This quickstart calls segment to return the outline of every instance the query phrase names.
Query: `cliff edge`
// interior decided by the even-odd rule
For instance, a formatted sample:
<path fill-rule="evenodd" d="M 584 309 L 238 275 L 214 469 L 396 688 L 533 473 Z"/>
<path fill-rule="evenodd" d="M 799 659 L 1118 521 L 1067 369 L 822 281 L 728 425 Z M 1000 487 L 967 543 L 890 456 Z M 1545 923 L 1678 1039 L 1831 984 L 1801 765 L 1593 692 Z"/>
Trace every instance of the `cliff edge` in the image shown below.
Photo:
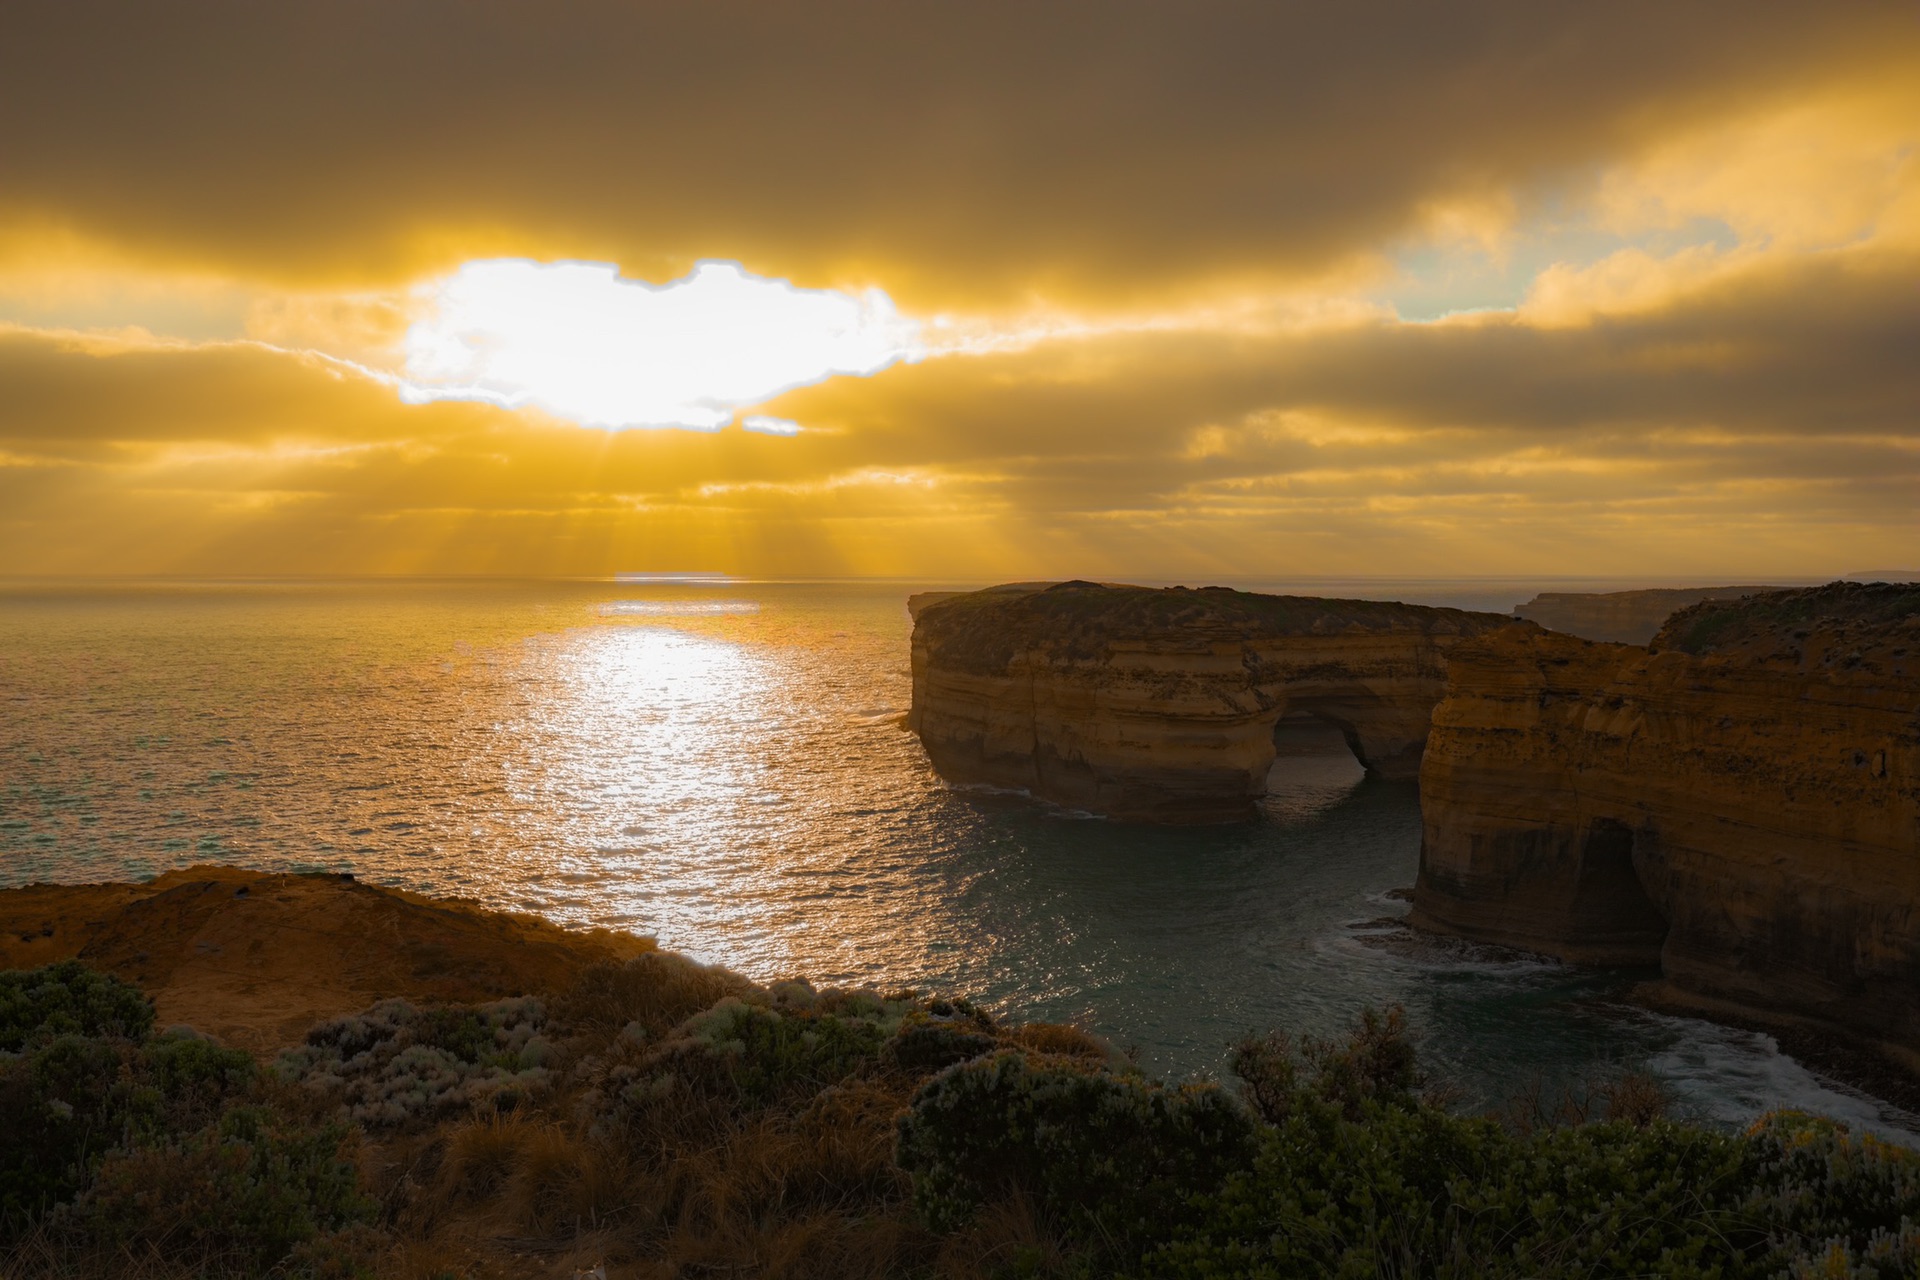
<path fill-rule="evenodd" d="M 1496 630 L 1533 628 L 1503 616 L 1385 602 L 1260 595 L 1213 587 L 1157 589 L 1070 582 L 1044 587 L 998 588 L 920 602 L 912 642 L 913 704 L 909 720 L 939 772 L 951 782 L 1020 789 L 1063 805 L 1124 818 L 1176 822 L 1230 821 L 1252 816 L 1274 756 L 1274 726 L 1289 712 L 1310 714 L 1339 727 L 1358 760 L 1376 775 L 1412 778 L 1418 771 L 1432 709 L 1442 693 L 1447 652 L 1462 641 Z"/>
<path fill-rule="evenodd" d="M 1840 584 L 1698 604 L 1673 616 L 1646 650 L 1533 630 L 1497 632 L 1454 650 L 1421 774 L 1424 838 L 1412 922 L 1427 929 L 1526 948 L 1575 962 L 1659 964 L 1673 992 L 1711 1006 L 1846 1027 L 1882 1042 L 1920 1051 L 1920 586 Z"/>

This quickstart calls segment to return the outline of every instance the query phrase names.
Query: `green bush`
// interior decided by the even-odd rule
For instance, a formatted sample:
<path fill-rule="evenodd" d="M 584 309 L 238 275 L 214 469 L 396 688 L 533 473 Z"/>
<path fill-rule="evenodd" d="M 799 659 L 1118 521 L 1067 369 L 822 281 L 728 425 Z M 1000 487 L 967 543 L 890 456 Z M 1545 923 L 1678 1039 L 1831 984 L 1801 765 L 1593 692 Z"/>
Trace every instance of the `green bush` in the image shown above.
<path fill-rule="evenodd" d="M 122 1138 L 130 1084 L 129 1049 L 124 1042 L 68 1034 L 0 1064 L 0 1116 L 6 1117 L 7 1140 L 0 1144 L 0 1232 L 12 1235 L 55 1205 L 73 1198 L 90 1180 L 100 1158 Z"/>
<path fill-rule="evenodd" d="M 746 1106 L 767 1106 L 779 1100 L 812 1096 L 877 1062 L 887 1035 L 881 1010 L 867 1017 L 818 1012 L 815 1008 L 790 1006 L 787 1012 L 727 997 L 686 1023 L 655 1059 L 655 1071 L 669 1071 L 692 1083 L 722 1087 L 736 1093 Z"/>
<path fill-rule="evenodd" d="M 586 1084 L 575 1109 L 593 1137 L 602 1137 L 684 1115 L 690 1103 L 709 1116 L 777 1108 L 797 1109 L 836 1086 L 892 1068 L 924 1076 L 936 1067 L 993 1048 L 992 1020 L 965 1001 L 921 1001 L 908 993 L 886 998 L 872 991 L 815 990 L 803 981 L 792 981 L 721 998 L 655 1041 L 637 1021 L 629 1024 L 604 1053 L 577 1062 L 574 1078 Z"/>
<path fill-rule="evenodd" d="M 132 1088 L 129 1099 L 130 1120 L 138 1137 L 153 1138 L 194 1130 L 213 1122 L 229 1102 L 248 1093 L 260 1073 L 252 1057 L 242 1050 L 224 1048 L 198 1035 L 171 1031 L 144 1044 L 132 1060 Z"/>
<path fill-rule="evenodd" d="M 999 1043 L 993 1032 L 992 1020 L 966 1002 L 938 1000 L 907 1014 L 885 1046 L 884 1055 L 889 1064 L 914 1074 L 929 1074 L 993 1051 Z"/>
<path fill-rule="evenodd" d="M 163 1256 L 172 1262 L 211 1266 L 256 1275 L 280 1260 L 298 1245 L 372 1216 L 374 1206 L 361 1193 L 345 1126 L 335 1123 L 314 1128 L 258 1105 L 229 1109 L 215 1125 L 166 1143 L 116 1151 L 105 1160 L 95 1181 L 69 1214 L 69 1228 L 136 1253 Z"/>
<path fill-rule="evenodd" d="M 540 1000 L 527 997 L 471 1006 L 419 1009 L 402 999 L 385 1000 L 361 1014 L 324 1023 L 310 1030 L 305 1047 L 283 1054 L 273 1067 L 277 1075 L 338 1103 L 349 1118 L 370 1126 L 393 1127 L 432 1120 L 485 1105 L 508 1110 L 548 1089 L 556 1049 L 543 1035 L 546 1014 Z"/>
<path fill-rule="evenodd" d="M 954 1066 L 924 1085 L 897 1124 L 896 1160 L 914 1179 L 916 1207 L 935 1229 L 951 1230 L 966 1224 L 983 1204 L 1010 1194 L 1022 1194 L 1043 1214 L 1066 1224 L 1086 1240 L 1147 1242 L 1165 1231 L 1187 1199 L 1216 1189 L 1229 1174 L 1248 1165 L 1255 1151 L 1255 1122 L 1243 1106 L 1217 1087 L 1199 1084 L 1168 1088 L 1091 1066 L 1084 1059 L 1032 1058 L 1018 1052 L 1003 1052 Z"/>
<path fill-rule="evenodd" d="M 1835 1122 L 1797 1113 L 1774 1113 L 1755 1126 L 1747 1140 L 1749 1199 L 1744 1207 L 1749 1216 L 1766 1227 L 1778 1272 L 1795 1277 L 1911 1277 L 1920 1273 L 1920 1154 L 1881 1142 L 1870 1135 L 1856 1136 Z"/>
<path fill-rule="evenodd" d="M 245 1052 L 225 1049 L 194 1036 L 168 1034 L 139 1047 L 118 1039 L 63 1035 L 0 1066 L 0 1113 L 9 1119 L 8 1141 L 0 1145 L 0 1220 L 15 1229 L 72 1198 L 90 1182 L 102 1157 L 111 1149 L 164 1140 L 211 1124 L 230 1101 L 244 1094 L 255 1078 L 255 1064 Z"/>
<path fill-rule="evenodd" d="M 1615 1122 L 1515 1136 L 1490 1120 L 1450 1116 L 1435 1108 L 1375 1108 L 1355 1122 L 1330 1113 L 1296 1116 L 1263 1133 L 1259 1157 L 1145 1255 L 1140 1270 L 1149 1276 L 1372 1277 L 1383 1272 L 1453 1277 L 1740 1276 L 1761 1239 L 1741 1213 L 1741 1139 L 1663 1122 L 1645 1129 Z"/>
<path fill-rule="evenodd" d="M 0 1052 L 18 1053 L 33 1043 L 64 1035 L 101 1036 L 138 1040 L 148 1035 L 154 1020 L 153 1004 L 134 986 L 91 969 L 74 959 L 36 969 L 0 971 Z"/>

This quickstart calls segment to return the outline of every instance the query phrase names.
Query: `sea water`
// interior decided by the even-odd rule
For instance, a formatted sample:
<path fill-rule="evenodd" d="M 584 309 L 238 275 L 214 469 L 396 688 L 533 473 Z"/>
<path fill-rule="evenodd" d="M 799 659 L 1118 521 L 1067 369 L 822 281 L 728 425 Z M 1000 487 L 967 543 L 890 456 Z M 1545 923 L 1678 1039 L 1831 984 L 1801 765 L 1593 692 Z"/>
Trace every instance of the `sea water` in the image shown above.
<path fill-rule="evenodd" d="M 1165 828 L 1114 823 L 1009 794 L 946 787 L 909 731 L 908 592 L 945 583 L 679 581 L 649 582 L 162 582 L 0 585 L 0 885 L 140 878 L 199 862 L 352 872 L 369 881 L 655 935 L 664 946 L 756 977 L 964 993 L 1009 1016 L 1077 1022 L 1135 1051 L 1144 1068 L 1168 1078 L 1224 1074 L 1229 1044 L 1249 1032 L 1333 1035 L 1366 1006 L 1403 1005 L 1427 1066 L 1473 1108 L 1576 1089 L 1631 1069 L 1653 1072 L 1690 1116 L 1731 1126 L 1776 1106 L 1803 1106 L 1889 1133 L 1915 1128 L 1915 1118 L 1814 1076 L 1762 1035 L 1638 1011 L 1619 998 L 1642 974 L 1575 970 L 1513 953 L 1423 940 L 1395 924 L 1417 867 L 1420 825 L 1416 787 L 1367 779 L 1335 735 L 1288 728 L 1259 820 L 1215 827 Z M 1606 589 L 1607 583 L 1321 581 L 1255 586 L 1504 609 L 1542 589 Z"/>

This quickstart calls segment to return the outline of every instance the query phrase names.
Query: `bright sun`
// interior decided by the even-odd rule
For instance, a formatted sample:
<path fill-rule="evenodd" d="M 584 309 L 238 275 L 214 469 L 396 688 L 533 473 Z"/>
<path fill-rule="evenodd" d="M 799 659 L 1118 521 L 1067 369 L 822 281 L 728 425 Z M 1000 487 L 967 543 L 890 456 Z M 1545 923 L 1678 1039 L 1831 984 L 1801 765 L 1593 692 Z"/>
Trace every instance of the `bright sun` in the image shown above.
<path fill-rule="evenodd" d="M 732 262 L 704 261 L 685 279 L 658 286 L 622 279 L 613 263 L 477 260 L 421 290 L 425 315 L 407 331 L 403 398 L 415 403 L 438 399 L 479 399 L 514 407 L 531 404 L 581 424 L 600 427 L 677 427 L 716 431 L 733 420 L 738 409 L 837 375 L 867 375 L 922 355 L 918 324 L 900 315 L 887 295 L 876 288 L 859 294 L 797 288 L 785 281 L 756 277 Z M 754 418 L 748 425 L 778 433 L 791 429 L 777 419 Z"/>

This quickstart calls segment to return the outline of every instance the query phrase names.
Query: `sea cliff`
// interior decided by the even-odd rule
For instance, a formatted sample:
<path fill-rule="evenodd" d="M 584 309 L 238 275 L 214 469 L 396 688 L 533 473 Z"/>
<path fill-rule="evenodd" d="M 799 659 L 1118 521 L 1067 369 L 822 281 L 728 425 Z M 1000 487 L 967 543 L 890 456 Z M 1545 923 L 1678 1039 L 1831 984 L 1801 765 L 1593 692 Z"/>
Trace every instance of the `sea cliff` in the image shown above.
<path fill-rule="evenodd" d="M 1575 962 L 1659 964 L 1672 994 L 1710 1008 L 1839 1025 L 1912 1051 L 1920 1047 L 1920 587 L 1836 585 L 1699 604 L 1672 617 L 1648 649 L 1531 630 L 1497 631 L 1449 653 L 1449 677 L 1421 771 L 1424 838 L 1412 920 L 1424 928 L 1548 953 Z"/>
<path fill-rule="evenodd" d="M 1499 615 L 1380 602 L 1258 595 L 1219 588 L 1161 590 L 1068 581 L 1048 587 L 997 588 L 918 603 L 912 648 L 913 704 L 909 721 L 939 772 L 952 782 L 1019 789 L 1066 806 L 1124 818 L 1177 822 L 1228 821 L 1252 815 L 1274 757 L 1273 729 L 1284 714 L 1308 713 L 1338 727 L 1359 761 L 1378 776 L 1416 777 L 1433 707 L 1442 693 L 1448 651 L 1463 641 L 1492 631 L 1533 628 Z"/>

